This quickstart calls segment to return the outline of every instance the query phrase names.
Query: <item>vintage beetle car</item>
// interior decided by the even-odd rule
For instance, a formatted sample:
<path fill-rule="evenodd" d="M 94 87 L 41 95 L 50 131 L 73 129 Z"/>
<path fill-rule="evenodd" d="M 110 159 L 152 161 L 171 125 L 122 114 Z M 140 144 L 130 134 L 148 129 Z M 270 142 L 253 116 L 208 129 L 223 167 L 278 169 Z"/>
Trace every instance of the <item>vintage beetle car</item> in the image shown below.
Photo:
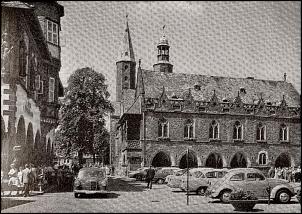
<path fill-rule="evenodd" d="M 228 169 L 220 169 L 204 168 L 195 175 L 197 176 L 191 176 L 193 177 L 189 178 L 189 185 L 188 185 L 190 193 L 191 192 L 195 192 L 199 195 L 204 195 L 209 185 L 216 183 L 219 180 L 224 177 L 224 176 L 228 171 Z M 187 180 L 186 178 L 182 180 L 182 183 L 180 187 L 183 191 L 187 191 Z"/>
<path fill-rule="evenodd" d="M 270 198 L 280 203 L 288 203 L 291 199 L 291 197 L 295 195 L 294 188 L 290 185 L 288 181 L 281 179 L 266 178 L 260 170 L 252 168 L 236 168 L 231 170 L 219 181 L 218 181 L 213 185 L 209 186 L 207 191 L 207 195 L 212 198 L 219 198 L 223 202 L 228 202 L 229 200 L 230 194 L 232 191 L 240 189 L 244 191 L 249 191 L 255 195 L 259 199 L 264 199 L 268 200 L 268 191 L 270 191 Z"/>
<path fill-rule="evenodd" d="M 74 196 L 77 198 L 84 194 L 108 193 L 109 192 L 107 189 L 108 183 L 108 179 L 106 175 L 106 171 L 105 168 L 89 167 L 85 167 L 80 169 L 75 179 L 74 184 Z"/>
<path fill-rule="evenodd" d="M 171 175 L 176 171 L 180 170 L 180 168 L 174 167 L 164 167 L 162 168 L 161 168 L 157 170 L 153 179 L 154 182 L 159 184 L 163 184 L 164 183 L 167 176 L 170 175 Z"/>
<path fill-rule="evenodd" d="M 186 169 L 178 169 L 180 170 L 176 170 L 172 175 L 168 175 L 165 180 L 165 183 L 167 183 L 169 187 L 174 188 L 173 186 L 174 182 L 174 180 L 178 178 L 178 177 L 183 175 L 186 171 Z"/>
<path fill-rule="evenodd" d="M 178 176 L 174 176 L 169 178 L 167 181 L 167 186 L 171 188 L 180 188 L 181 185 L 184 179 L 186 179 L 187 175 L 187 170 L 185 170 L 182 175 Z M 189 175 L 190 177 L 194 177 L 199 176 L 201 170 L 202 172 L 203 168 L 191 168 L 193 169 L 189 169 Z"/>
<path fill-rule="evenodd" d="M 147 167 L 144 167 L 140 168 L 134 171 L 129 172 L 129 175 L 127 175 L 131 178 L 135 178 L 135 179 L 140 181 L 145 180 L 146 174 L 147 174 L 147 170 L 150 168 Z"/>

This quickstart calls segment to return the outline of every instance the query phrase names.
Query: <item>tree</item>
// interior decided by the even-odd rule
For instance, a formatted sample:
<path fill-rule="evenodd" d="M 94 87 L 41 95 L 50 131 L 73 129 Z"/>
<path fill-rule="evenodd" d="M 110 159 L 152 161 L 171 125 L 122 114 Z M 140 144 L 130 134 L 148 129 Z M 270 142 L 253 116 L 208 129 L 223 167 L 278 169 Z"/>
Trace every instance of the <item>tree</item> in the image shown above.
<path fill-rule="evenodd" d="M 59 130 L 56 137 L 57 151 L 64 155 L 65 157 L 74 152 L 78 152 L 79 162 L 81 165 L 83 162 L 83 153 L 95 154 L 95 149 L 105 144 L 98 138 L 108 131 L 105 128 L 105 118 L 109 113 L 113 111 L 113 107 L 108 99 L 110 95 L 105 84 L 105 78 L 102 74 L 95 71 L 91 68 L 86 67 L 75 71 L 68 80 L 68 84 L 64 98 L 60 109 Z"/>

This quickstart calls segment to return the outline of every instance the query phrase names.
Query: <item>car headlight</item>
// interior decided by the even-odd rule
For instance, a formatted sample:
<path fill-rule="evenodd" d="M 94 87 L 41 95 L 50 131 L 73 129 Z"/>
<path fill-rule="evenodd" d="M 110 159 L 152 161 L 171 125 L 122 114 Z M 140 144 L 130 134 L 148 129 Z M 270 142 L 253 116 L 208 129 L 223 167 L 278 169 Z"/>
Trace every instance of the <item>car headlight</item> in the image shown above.
<path fill-rule="evenodd" d="M 81 185 L 81 182 L 79 180 L 75 180 L 74 182 L 74 186 L 76 186 L 77 187 Z"/>
<path fill-rule="evenodd" d="M 108 180 L 106 179 L 103 180 L 98 182 L 99 185 L 102 186 L 107 186 L 108 182 Z"/>

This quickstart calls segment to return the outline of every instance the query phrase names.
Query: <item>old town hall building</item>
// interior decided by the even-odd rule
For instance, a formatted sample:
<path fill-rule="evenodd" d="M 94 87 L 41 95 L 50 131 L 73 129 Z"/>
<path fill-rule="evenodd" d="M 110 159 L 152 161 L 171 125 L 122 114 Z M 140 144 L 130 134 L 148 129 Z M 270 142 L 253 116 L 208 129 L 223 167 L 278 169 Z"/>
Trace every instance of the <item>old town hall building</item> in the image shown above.
<path fill-rule="evenodd" d="M 115 112 L 110 117 L 111 147 L 111 156 L 112 162 L 118 170 L 123 170 L 126 166 L 130 171 L 151 164 L 156 167 L 169 166 L 186 167 L 186 152 L 189 148 L 189 167 L 213 167 L 217 168 L 254 167 L 266 170 L 273 165 L 277 167 L 296 166 L 301 164 L 301 146 L 300 95 L 290 82 L 286 82 L 286 75 L 282 81 L 263 80 L 250 77 L 242 78 L 177 73 L 173 73 L 173 66 L 169 61 L 169 47 L 168 39 L 163 35 L 158 44 L 157 60 L 153 66 L 153 70 L 142 69 L 140 60 L 136 61 L 130 35 L 129 27 L 127 22 L 124 38 L 123 51 L 120 59 L 116 64 L 116 93 Z"/>
<path fill-rule="evenodd" d="M 63 95 L 63 88 L 59 76 L 61 65 L 60 28 L 60 20 L 64 15 L 64 8 L 56 2 L 36 2 L 10 1 L 3 1 L 1 4 L 1 163 L 2 169 L 7 170 L 8 165 L 14 161 L 18 164 L 30 163 L 41 164 L 50 163 L 53 152 L 53 148 L 54 132 L 57 125 L 59 105 L 58 97 Z"/>

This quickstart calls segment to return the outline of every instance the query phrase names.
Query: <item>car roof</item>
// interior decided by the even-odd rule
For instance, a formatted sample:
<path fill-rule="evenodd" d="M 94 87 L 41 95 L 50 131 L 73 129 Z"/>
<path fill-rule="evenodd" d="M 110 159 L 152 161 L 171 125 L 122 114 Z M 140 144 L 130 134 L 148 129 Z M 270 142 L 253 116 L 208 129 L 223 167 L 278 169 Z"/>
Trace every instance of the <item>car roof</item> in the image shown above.
<path fill-rule="evenodd" d="M 162 169 L 160 170 L 167 169 L 176 169 L 177 170 L 181 168 L 175 167 L 163 167 L 159 169 Z"/>
<path fill-rule="evenodd" d="M 188 171 L 192 172 L 199 171 L 204 171 L 208 169 L 214 169 L 212 168 L 193 168 Z"/>
<path fill-rule="evenodd" d="M 246 173 L 247 172 L 262 172 L 258 169 L 252 168 L 233 168 L 235 169 L 231 169 L 227 172 L 229 173 L 233 173 L 232 174 L 240 172 Z"/>
<path fill-rule="evenodd" d="M 221 169 L 213 168 L 211 169 L 204 169 L 203 173 L 204 172 L 205 173 L 214 171 L 219 172 L 227 172 L 230 170 L 225 168 L 226 169 Z"/>
<path fill-rule="evenodd" d="M 80 171 L 91 171 L 96 170 L 101 171 L 105 170 L 105 168 L 95 167 L 84 167 L 79 170 Z"/>

